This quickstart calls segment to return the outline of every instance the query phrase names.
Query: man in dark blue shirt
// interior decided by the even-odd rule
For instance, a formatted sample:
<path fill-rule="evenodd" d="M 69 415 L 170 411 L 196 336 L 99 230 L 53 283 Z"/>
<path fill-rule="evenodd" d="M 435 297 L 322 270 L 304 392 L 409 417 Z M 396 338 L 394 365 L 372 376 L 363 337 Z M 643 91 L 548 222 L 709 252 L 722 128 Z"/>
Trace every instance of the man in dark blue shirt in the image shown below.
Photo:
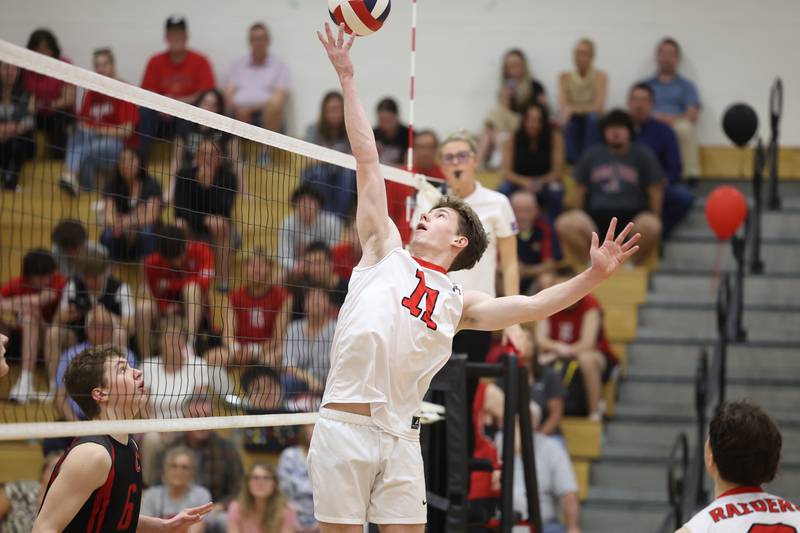
<path fill-rule="evenodd" d="M 652 88 L 646 83 L 638 83 L 631 88 L 628 101 L 629 111 L 634 122 L 634 142 L 649 147 L 656 156 L 666 175 L 667 181 L 665 187 L 662 213 L 663 237 L 666 238 L 679 221 L 683 219 L 692 207 L 695 198 L 693 193 L 681 183 L 682 163 L 676 135 L 671 127 L 653 116 L 654 97 Z"/>

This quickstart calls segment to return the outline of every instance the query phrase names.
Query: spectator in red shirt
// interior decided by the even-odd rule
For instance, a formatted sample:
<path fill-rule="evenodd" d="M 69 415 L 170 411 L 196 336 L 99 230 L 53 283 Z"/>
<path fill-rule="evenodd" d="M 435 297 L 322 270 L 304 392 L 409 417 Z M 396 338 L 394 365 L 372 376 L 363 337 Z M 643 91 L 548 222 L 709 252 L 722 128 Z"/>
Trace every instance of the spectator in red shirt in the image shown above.
<path fill-rule="evenodd" d="M 136 105 L 90 90 L 85 93 L 79 115 L 80 122 L 68 141 L 65 171 L 60 180 L 59 185 L 70 194 L 77 195 L 80 187 L 93 191 L 95 184 L 95 176 L 98 171 L 112 169 L 125 143 L 131 140 L 138 117 Z M 113 52 L 107 48 L 95 50 L 93 59 L 95 72 L 112 79 L 117 79 Z"/>
<path fill-rule="evenodd" d="M 353 268 L 357 265 L 361 258 L 362 254 L 362 250 L 355 223 L 355 217 L 346 218 L 342 233 L 342 237 L 340 242 L 331 248 L 331 252 L 334 272 L 344 279 L 349 281 Z"/>
<path fill-rule="evenodd" d="M 205 243 L 188 241 L 185 231 L 175 226 L 164 226 L 159 233 L 158 251 L 148 256 L 145 262 L 145 273 L 147 284 L 151 298 L 142 299 L 138 302 L 136 312 L 136 332 L 140 359 L 149 358 L 152 354 L 152 331 L 157 328 L 158 321 L 163 315 L 180 314 L 186 316 L 188 341 L 193 345 L 204 319 L 207 319 L 208 289 L 214 277 L 214 256 L 209 246 Z"/>
<path fill-rule="evenodd" d="M 439 146 L 439 139 L 432 130 L 426 129 L 415 133 L 413 147 L 413 172 L 426 176 L 432 185 L 443 191 L 445 187 L 445 176 L 437 161 L 437 157 Z M 386 185 L 389 215 L 395 223 L 399 230 L 404 244 L 409 243 L 412 233 L 410 222 L 412 206 L 417 191 L 414 187 L 387 180 Z"/>
<path fill-rule="evenodd" d="M 511 195 L 510 200 L 519 231 L 517 235 L 517 254 L 519 262 L 520 282 L 520 294 L 530 294 L 542 285 L 542 276 L 555 271 L 555 263 L 553 245 L 553 230 L 547 219 L 540 214 L 539 207 L 535 196 L 531 191 L 519 190 Z"/>
<path fill-rule="evenodd" d="M 187 24 L 185 18 L 173 16 L 166 20 L 166 33 L 167 51 L 152 56 L 146 67 L 142 82 L 142 88 L 188 103 L 193 103 L 203 91 L 213 89 L 216 85 L 212 68 L 207 58 L 203 55 L 187 48 Z M 142 108 L 140 128 L 140 151 L 146 161 L 150 143 L 153 137 L 174 133 L 175 125 L 168 116 L 162 115 L 153 110 Z"/>
<path fill-rule="evenodd" d="M 576 360 L 579 365 L 586 393 L 589 418 L 593 420 L 601 420 L 600 399 L 603 375 L 618 362 L 605 336 L 603 321 L 602 309 L 598 301 L 591 294 L 584 297 L 572 306 L 536 323 L 536 332 L 537 342 L 540 348 L 540 358 L 542 362 L 552 361 L 559 358 L 567 360 Z M 566 281 L 576 274 L 570 267 L 558 269 L 549 286 Z"/>
<path fill-rule="evenodd" d="M 210 352 L 208 356 L 208 364 L 226 367 L 254 363 L 275 366 L 279 364 L 284 335 L 289 321 L 292 307 L 292 298 L 289 292 L 279 284 L 275 262 L 263 249 L 255 249 L 247 260 L 244 286 L 230 293 L 229 304 L 226 310 L 225 328 L 233 327 L 232 335 L 226 330 L 222 336 L 227 339 L 233 337 L 234 341 L 224 350 Z"/>
<path fill-rule="evenodd" d="M 26 71 L 24 75 L 24 84 L 26 89 L 34 95 L 36 111 L 36 129 L 46 134 L 51 152 L 50 156 L 59 159 L 64 159 L 68 128 L 72 125 L 76 101 L 76 88 L 58 79 L 31 71 Z M 41 28 L 36 30 L 30 35 L 27 45 L 28 49 L 71 64 L 71 61 L 61 55 L 61 49 L 55 36 L 50 30 Z"/>
<path fill-rule="evenodd" d="M 11 336 L 9 351 L 20 355 L 22 360 L 22 370 L 19 380 L 11 389 L 9 399 L 25 404 L 34 394 L 33 375 L 36 360 L 43 346 L 45 329 L 53 318 L 62 292 L 66 284 L 66 279 L 56 270 L 56 263 L 52 255 L 44 249 L 34 249 L 25 254 L 22 264 L 22 275 L 7 282 L 0 289 L 0 316 L 15 315 L 15 322 L 11 324 L 3 323 L 0 318 L 0 327 Z"/>

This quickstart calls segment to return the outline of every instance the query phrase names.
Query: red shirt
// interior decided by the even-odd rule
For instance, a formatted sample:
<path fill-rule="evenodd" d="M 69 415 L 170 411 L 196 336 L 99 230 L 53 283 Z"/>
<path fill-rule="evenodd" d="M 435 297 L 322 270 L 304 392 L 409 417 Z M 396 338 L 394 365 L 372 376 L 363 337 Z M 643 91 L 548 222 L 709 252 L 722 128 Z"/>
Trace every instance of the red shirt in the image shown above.
<path fill-rule="evenodd" d="M 245 286 L 231 293 L 229 300 L 230 305 L 233 310 L 235 318 L 235 337 L 237 342 L 241 344 L 249 344 L 256 343 L 260 344 L 273 337 L 275 327 L 276 317 L 289 295 L 287 290 L 279 286 L 272 286 L 262 295 L 257 297 L 252 295 Z"/>
<path fill-rule="evenodd" d="M 31 71 L 24 71 L 23 76 L 23 82 L 25 89 L 33 94 L 36 99 L 37 106 L 46 106 L 61 97 L 65 85 L 64 81 Z M 53 111 L 45 108 L 36 112 L 41 115 L 52 115 Z M 60 60 L 71 64 L 69 59 L 62 57 Z M 72 111 L 72 108 L 67 109 Z"/>
<path fill-rule="evenodd" d="M 41 307 L 41 315 L 47 322 L 51 322 L 61 299 L 61 295 L 67 283 L 67 279 L 59 272 L 55 272 L 52 276 L 50 281 L 49 288 L 57 292 L 57 297 L 51 302 Z M 19 276 L 7 282 L 0 287 L 0 295 L 4 298 L 10 298 L 27 295 L 38 294 L 40 291 L 30 286 L 29 282 L 26 277 Z"/>
<path fill-rule="evenodd" d="M 185 255 L 179 267 L 172 266 L 157 252 L 148 256 L 145 262 L 145 273 L 149 289 L 155 298 L 160 309 L 166 309 L 170 304 L 182 301 L 182 291 L 185 286 L 191 283 L 197 283 L 206 294 L 214 276 L 214 257 L 211 249 L 207 244 L 199 242 L 191 242 L 187 245 Z"/>
<path fill-rule="evenodd" d="M 351 277 L 353 269 L 361 258 L 356 255 L 355 247 L 352 243 L 346 242 L 335 245 L 331 250 L 332 257 L 335 273 L 341 277 L 347 279 Z"/>
<path fill-rule="evenodd" d="M 580 338 L 581 328 L 584 316 L 591 310 L 596 309 L 601 313 L 601 324 L 597 342 L 597 349 L 605 355 L 610 366 L 617 365 L 617 358 L 611 349 L 606 337 L 604 327 L 602 323 L 602 308 L 597 300 L 590 293 L 572 306 L 553 315 L 548 318 L 551 339 L 570 344 L 577 342 Z"/>
<path fill-rule="evenodd" d="M 184 59 L 178 63 L 173 63 L 167 51 L 153 56 L 148 62 L 142 82 L 142 88 L 164 95 L 172 97 L 185 97 L 206 90 L 215 88 L 215 81 L 212 69 L 206 57 L 193 51 L 187 51 Z"/>
<path fill-rule="evenodd" d="M 80 115 L 86 125 L 93 127 L 102 126 L 121 126 L 130 123 L 136 123 L 138 120 L 138 111 L 135 105 L 129 102 L 120 100 L 101 93 L 93 91 L 87 91 L 84 96 L 80 112 Z"/>
<path fill-rule="evenodd" d="M 494 442 L 487 437 L 484 432 L 484 406 L 487 383 L 481 381 L 477 387 L 473 407 L 473 416 L 475 443 L 473 457 L 477 459 L 485 459 L 490 461 L 496 469 L 500 467 L 498 459 L 498 452 Z M 491 487 L 492 472 L 482 471 L 473 471 L 470 477 L 470 488 L 468 500 L 496 498 L 500 496 L 499 492 L 493 491 Z"/>

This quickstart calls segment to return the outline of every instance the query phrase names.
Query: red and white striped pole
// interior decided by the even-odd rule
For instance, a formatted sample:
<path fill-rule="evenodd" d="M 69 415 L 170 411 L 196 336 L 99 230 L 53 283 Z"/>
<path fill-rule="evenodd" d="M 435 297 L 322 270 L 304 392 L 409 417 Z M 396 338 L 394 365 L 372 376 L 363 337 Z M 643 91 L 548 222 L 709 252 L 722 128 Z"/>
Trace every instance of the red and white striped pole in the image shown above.
<path fill-rule="evenodd" d="M 412 0 L 411 40 L 410 69 L 410 96 L 408 126 L 409 130 L 407 164 L 407 170 L 412 172 L 413 164 L 413 143 L 414 135 L 413 131 L 414 117 L 415 85 L 416 53 L 416 38 L 417 16 L 417 0 Z"/>

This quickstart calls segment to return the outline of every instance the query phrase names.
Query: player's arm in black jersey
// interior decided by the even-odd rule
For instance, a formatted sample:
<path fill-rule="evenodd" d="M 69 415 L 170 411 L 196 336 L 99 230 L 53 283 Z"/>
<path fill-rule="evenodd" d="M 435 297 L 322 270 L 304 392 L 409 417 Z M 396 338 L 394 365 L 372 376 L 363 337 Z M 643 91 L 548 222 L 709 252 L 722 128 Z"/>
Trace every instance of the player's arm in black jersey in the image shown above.
<path fill-rule="evenodd" d="M 106 482 L 112 465 L 112 461 L 108 451 L 100 444 L 89 442 L 75 446 L 61 463 L 57 476 L 48 490 L 40 511 L 34 523 L 32 533 L 59 533 L 66 528 L 94 492 Z M 137 531 L 142 533 L 155 532 L 184 532 L 190 526 L 202 520 L 202 516 L 210 511 L 213 506 L 210 502 L 203 506 L 185 510 L 171 519 L 167 520 L 139 515 Z"/>
<path fill-rule="evenodd" d="M 354 79 L 354 69 L 349 53 L 355 37 L 345 39 L 343 29 L 339 27 L 337 37 L 332 31 L 326 22 L 324 35 L 318 31 L 318 35 L 339 78 L 343 93 L 345 124 L 352 152 L 357 162 L 357 199 L 356 226 L 363 253 L 360 266 L 369 266 L 376 263 L 392 250 L 402 245 L 402 240 L 396 226 L 389 216 L 388 211 L 385 182 L 380 170 L 379 156 L 373 131 L 359 98 Z"/>
<path fill-rule="evenodd" d="M 112 465 L 112 460 L 107 450 L 100 444 L 89 442 L 74 447 L 68 454 L 60 466 L 57 476 L 48 490 L 32 529 L 32 533 L 59 533 L 66 528 L 91 496 L 93 492 L 105 483 Z"/>

